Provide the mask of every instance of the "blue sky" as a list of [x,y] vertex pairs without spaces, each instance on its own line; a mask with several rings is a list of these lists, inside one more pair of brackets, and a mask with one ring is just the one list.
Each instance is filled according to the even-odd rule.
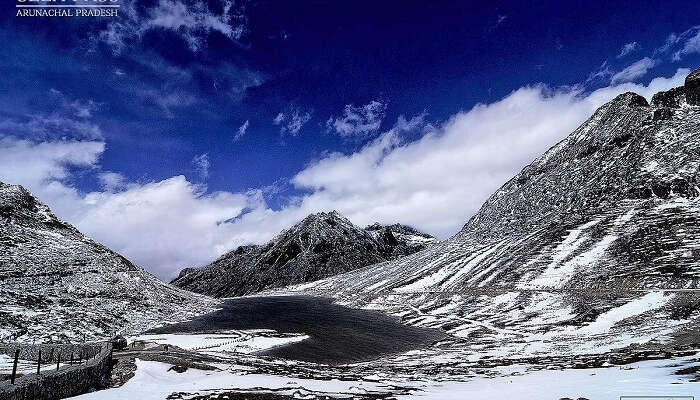
[[[375,221],[409,223],[444,238],[456,232],[487,196],[513,174],[580,123],[592,109],[622,90],[650,91],[682,83],[683,71],[700,65],[700,13],[693,2],[583,2],[576,4],[553,2],[415,2],[407,1],[251,2],[163,0],[122,1],[119,18],[20,18],[7,6],[0,17],[0,157],[6,158],[0,180],[27,185],[64,218],[164,278],[184,266],[201,264],[241,243],[263,241],[309,212],[337,208],[359,224]],[[452,194],[435,183],[436,177],[447,185],[460,185],[464,191]],[[525,141],[520,153],[509,154],[513,136]],[[140,214],[141,222],[122,222],[125,213]],[[538,113],[536,121],[526,118],[529,112]]]

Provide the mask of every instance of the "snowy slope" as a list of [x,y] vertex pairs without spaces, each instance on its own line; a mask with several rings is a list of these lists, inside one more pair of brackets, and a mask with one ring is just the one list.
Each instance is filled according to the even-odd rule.
[[292,227],[282,232],[265,245],[242,246],[222,256],[211,264],[200,269],[186,268],[172,284],[188,290],[217,297],[229,297],[254,293],[266,289],[298,283],[309,282],[417,252],[436,242],[433,237],[398,224],[387,226],[375,224],[363,229],[351,223],[348,219],[334,212],[311,214]]
[[335,297],[348,304],[385,310],[417,325],[443,328],[455,337],[456,357],[520,357],[530,355],[602,353],[631,345],[680,345],[700,343],[698,331],[700,259],[700,69],[688,76],[685,86],[655,95],[651,103],[634,93],[624,93],[597,110],[591,118],[496,191],[455,237],[418,253],[289,290]]
[[114,252],[85,236],[72,226],[58,219],[48,208],[21,186],[0,183],[0,341],[60,341],[89,339],[108,338],[115,331],[136,332],[165,320],[177,320],[212,309],[217,304],[214,300],[169,286]]

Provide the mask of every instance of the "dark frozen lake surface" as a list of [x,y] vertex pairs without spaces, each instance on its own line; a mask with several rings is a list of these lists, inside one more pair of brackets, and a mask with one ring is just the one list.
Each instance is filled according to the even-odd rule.
[[444,334],[437,330],[414,327],[401,324],[397,319],[382,313],[368,310],[355,309],[335,304],[331,299],[318,297],[302,296],[275,296],[271,297],[252,297],[228,299],[224,300],[220,310],[200,316],[193,320],[154,329],[151,333],[197,333],[233,329],[273,329],[279,332],[307,334],[310,338],[302,341],[268,350],[262,353],[274,357],[329,364],[347,363],[373,359],[385,354],[403,352],[427,346],[443,338]]

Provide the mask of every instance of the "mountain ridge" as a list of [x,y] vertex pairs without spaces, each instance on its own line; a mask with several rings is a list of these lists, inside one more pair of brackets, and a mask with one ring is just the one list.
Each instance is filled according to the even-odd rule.
[[86,339],[90,340],[105,339],[117,332],[134,333],[169,320],[179,320],[214,309],[217,301],[169,286],[115,252],[82,234],[73,226],[57,218],[46,205],[42,203],[23,186],[0,183],[0,297],[4,299],[0,309],[0,340],[15,341],[62,342]]
[[393,259],[416,252],[435,242],[434,237],[419,232],[412,228],[397,224],[386,226],[376,223],[363,229],[355,225],[336,211],[310,214],[295,225],[282,231],[266,244],[241,246],[223,255],[204,268],[185,268],[172,283],[181,288],[218,297],[226,297],[250,294],[273,287],[309,282],[368,265]]
[[[700,68],[688,75],[684,86],[654,95],[651,104],[635,93],[624,93],[597,109],[587,121],[500,187],[453,237],[425,250],[397,260],[378,264],[309,284],[270,293],[299,293],[329,296],[346,305],[383,310],[421,327],[441,327],[455,338],[455,357],[495,358],[502,359],[551,354],[558,355],[601,353],[654,343],[667,346],[700,343],[697,333],[700,314],[700,188]],[[478,354],[460,341],[464,340],[480,350]]]

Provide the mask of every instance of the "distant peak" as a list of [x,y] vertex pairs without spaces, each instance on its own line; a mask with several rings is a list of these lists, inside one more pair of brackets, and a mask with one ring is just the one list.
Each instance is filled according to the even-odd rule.
[[632,92],[625,92],[615,97],[612,101],[613,104],[617,104],[632,107],[649,107],[649,104],[646,99],[642,96],[636,93]]
[[329,219],[334,220],[340,219],[341,220],[348,220],[337,211],[333,210],[334,211],[323,212],[319,212],[310,214],[303,219],[302,222],[317,221],[325,220]]
[[700,105],[700,68],[699,68],[692,71],[686,78],[683,86],[673,88],[666,91],[659,92],[653,95],[652,100],[652,105],[656,107],[661,107],[678,108],[684,103],[690,105]]
[[684,86],[686,93],[686,102],[691,105],[700,105],[700,67],[694,70],[686,77]]
[[12,211],[18,214],[22,209],[25,212],[31,212],[35,211],[38,201],[30,192],[21,185],[7,184],[0,182],[0,205],[6,214]]
[[698,68],[694,70],[686,77],[685,81],[685,85],[686,87],[690,85],[691,86],[700,85],[700,68]]

